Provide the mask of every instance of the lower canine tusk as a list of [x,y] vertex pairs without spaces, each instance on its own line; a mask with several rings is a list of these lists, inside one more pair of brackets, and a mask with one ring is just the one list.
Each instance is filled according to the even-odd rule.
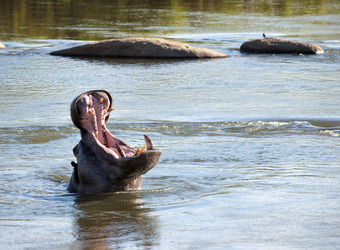
[[140,154],[140,147],[138,147],[134,154],[136,156]]
[[152,143],[149,137],[145,135],[144,134],[144,139],[146,144],[147,150],[153,150],[154,148]]
[[124,152],[120,146],[116,143],[116,147],[118,151],[118,153],[119,153],[121,157],[126,157],[125,153]]
[[146,146],[144,145],[141,149],[139,154],[142,154],[145,150]]

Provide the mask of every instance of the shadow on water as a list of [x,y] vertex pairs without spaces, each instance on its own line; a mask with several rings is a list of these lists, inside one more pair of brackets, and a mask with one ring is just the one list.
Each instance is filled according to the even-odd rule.
[[[118,57],[88,57],[84,56],[82,57],[78,57],[72,56],[71,58],[78,60],[88,61],[89,62],[99,64],[121,65],[131,65],[131,66],[135,65],[152,66],[156,66],[168,64],[176,64],[185,62],[200,61],[204,61],[211,60],[213,59],[200,59],[202,58],[197,59],[180,58],[181,59],[175,58],[140,58]],[[217,58],[215,59],[219,59],[221,58]]]
[[150,209],[144,207],[141,193],[127,192],[129,193],[119,193],[99,194],[83,195],[78,197],[75,201],[75,208],[79,211],[75,216],[75,236],[79,247],[87,249],[101,247],[117,248],[118,247],[151,247],[157,245],[158,232],[156,219],[149,215]]

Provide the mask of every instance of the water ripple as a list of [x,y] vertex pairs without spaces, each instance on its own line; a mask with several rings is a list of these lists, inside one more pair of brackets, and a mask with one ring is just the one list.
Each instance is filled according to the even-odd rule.
[[[228,121],[226,122],[160,122],[138,123],[118,123],[113,125],[109,125],[110,130],[121,135],[127,134],[128,136],[136,134],[135,132],[142,132],[148,134],[157,133],[166,136],[182,136],[186,137],[195,136],[224,136],[228,135],[244,137],[255,136],[301,135],[309,134],[314,135],[318,134],[336,137],[339,136],[339,127],[337,122],[320,121],[319,125],[328,129],[320,130],[320,127],[314,125],[310,122],[306,121]],[[11,127],[0,128],[0,144],[39,144],[68,137],[72,134],[77,134],[79,130],[71,126],[35,126],[31,127],[21,127],[9,128]]]
[[[113,125],[113,130],[135,131],[149,133],[158,133],[169,136],[224,136],[228,135],[239,136],[266,136],[289,135],[307,134],[316,135],[320,133],[320,128],[319,126],[325,127],[329,127],[327,131],[332,131],[339,128],[338,122],[326,121],[320,121],[317,125],[313,125],[311,122],[305,121],[229,121],[225,122],[164,122],[144,123],[126,124]],[[334,136],[338,133],[334,132],[333,134],[329,133],[327,134]],[[325,135],[326,133],[321,133]]]

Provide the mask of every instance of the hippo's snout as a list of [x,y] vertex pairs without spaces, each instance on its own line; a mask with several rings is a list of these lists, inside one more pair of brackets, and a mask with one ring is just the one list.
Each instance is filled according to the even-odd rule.
[[72,163],[74,170],[70,180],[68,190],[74,192],[88,193],[140,189],[142,182],[142,174],[144,174],[156,165],[161,154],[161,150],[154,149],[152,142],[146,135],[144,137],[145,145],[136,149],[133,148],[121,140],[113,136],[109,131],[106,126],[112,107],[112,97],[106,90],[93,90],[82,94],[75,98],[71,105],[71,117],[75,126],[80,129],[82,138],[78,145],[74,148],[74,154],[77,159],[77,163]]

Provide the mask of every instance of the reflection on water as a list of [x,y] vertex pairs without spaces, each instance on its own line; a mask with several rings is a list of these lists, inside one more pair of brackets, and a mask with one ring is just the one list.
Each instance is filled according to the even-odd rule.
[[[0,0],[0,24],[2,36],[1,40],[24,38],[92,40],[98,40],[110,37],[119,37],[127,33],[138,35],[162,35],[177,32],[195,32],[200,29],[217,32],[235,30],[235,27],[246,26],[252,27],[253,19],[248,19],[246,15],[253,14],[267,16],[280,16],[287,17],[309,15],[325,15],[338,14],[339,2],[335,1],[321,0],[316,1],[310,0],[286,1],[279,0],[271,1],[255,1],[243,0],[185,1],[181,0],[159,1],[113,1],[109,0],[101,1],[57,1],[47,0],[43,1],[25,0],[12,1]],[[332,25],[326,20],[318,20],[319,24],[325,21],[324,25]],[[227,18],[232,15],[238,18]]]
[[157,245],[158,232],[156,219],[148,214],[151,209],[143,207],[143,201],[140,193],[132,193],[104,194],[88,195],[78,197],[75,202],[75,208],[79,211],[75,213],[75,237],[77,240],[76,246],[87,249],[91,249],[99,247],[106,247],[111,249],[135,247],[142,248],[148,248]]

